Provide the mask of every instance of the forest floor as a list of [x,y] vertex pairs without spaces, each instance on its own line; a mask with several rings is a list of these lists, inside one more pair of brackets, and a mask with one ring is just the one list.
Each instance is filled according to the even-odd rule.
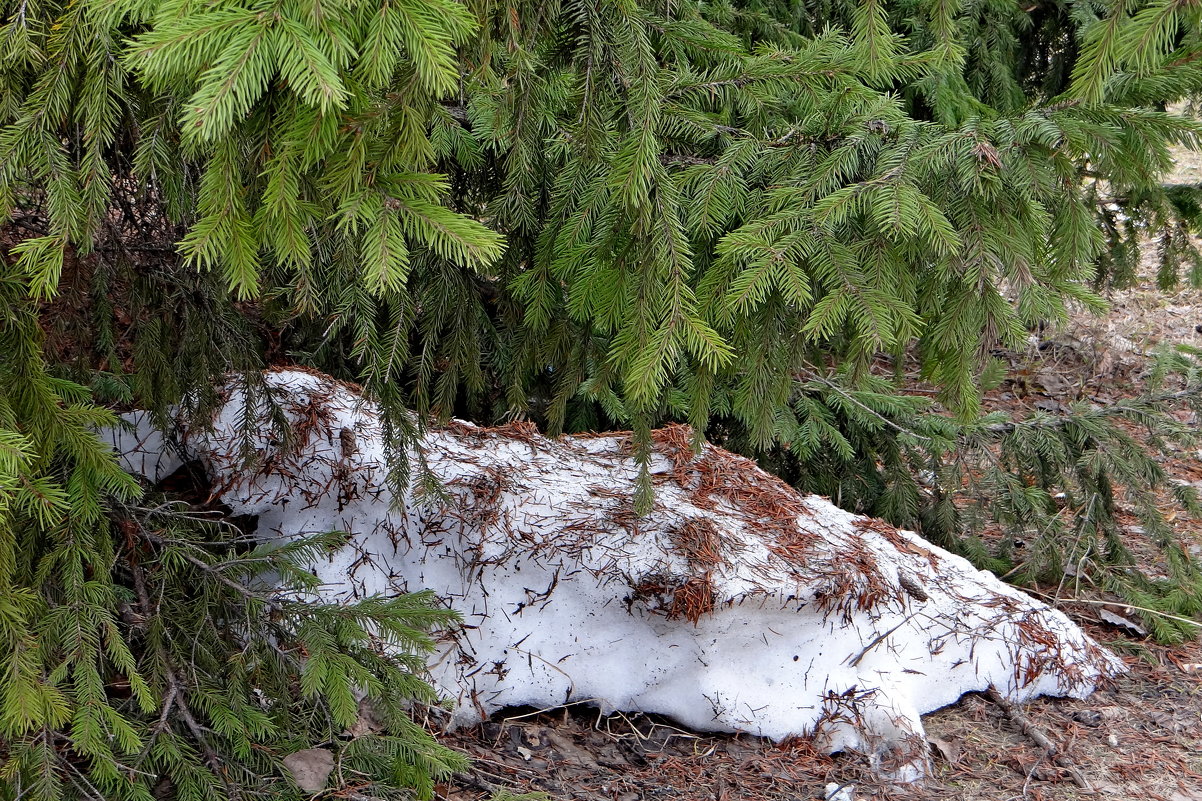
[[[1006,801],[1104,798],[1125,801],[1202,801],[1202,641],[1162,647],[1101,620],[1099,605],[1055,601],[1092,635],[1121,655],[1130,670],[1083,700],[1040,699],[1023,708],[1029,722],[1058,746],[1061,758],[1054,763],[997,705],[975,693],[924,718],[935,773],[924,787],[900,789],[881,784],[857,755],[824,755],[803,740],[776,744],[749,736],[700,734],[680,729],[667,720],[638,715],[604,715],[583,705],[548,711],[521,710],[443,740],[473,758],[474,770],[437,789],[443,801],[477,801],[499,792],[545,792],[552,801],[799,801],[824,798],[827,783],[853,784],[855,799]],[[1202,289],[1159,290],[1150,277],[1143,285],[1109,294],[1110,312],[1099,317],[1082,313],[1061,329],[1042,332],[1027,352],[1011,354],[1011,376],[986,399],[989,408],[1002,408],[1017,415],[1083,398],[1104,404],[1134,392],[1155,348],[1178,343],[1202,347]],[[1202,451],[1178,453],[1165,465],[1174,478],[1202,487]],[[1202,559],[1202,522],[1171,511],[1178,535],[1196,558]],[[1171,183],[1202,182],[1202,154],[1181,152]],[[1145,260],[1146,273],[1154,275],[1155,249],[1150,243]],[[1139,551],[1140,530],[1133,523],[1128,535]],[[1061,594],[1058,588],[1041,588],[1052,601]]]
[[[1055,602],[1096,638],[1120,654],[1130,670],[1084,700],[1040,699],[1023,708],[1028,720],[1061,750],[1061,762],[1055,764],[1003,711],[983,696],[971,695],[924,718],[935,773],[924,788],[892,789],[875,780],[863,759],[855,755],[824,756],[804,741],[776,744],[753,737],[703,734],[682,730],[666,720],[639,715],[604,716],[583,705],[549,711],[520,710],[444,740],[476,760],[473,772],[439,791],[445,801],[477,801],[502,788],[513,793],[544,791],[552,801],[686,801],[798,801],[823,798],[826,784],[855,784],[855,799],[1002,801],[1104,798],[1123,801],[1202,801],[1202,641],[1162,647],[1102,620],[1096,604],[1066,600]],[[1110,314],[1101,318],[1081,317],[1060,331],[1049,331],[1025,354],[1012,354],[1011,376],[988,396],[988,406],[1022,414],[1085,397],[1099,403],[1112,402],[1137,385],[1149,351],[1165,343],[1202,344],[1202,289],[1163,293],[1151,286],[1112,293]],[[1177,453],[1166,465],[1174,478],[1202,486],[1202,453]],[[1165,501],[1185,545],[1196,558],[1202,558],[1202,522],[1172,511]],[[1151,543],[1141,544],[1141,530],[1133,523],[1127,535],[1135,554],[1156,552]],[[1058,587],[1033,588],[1048,600],[1072,594]]]

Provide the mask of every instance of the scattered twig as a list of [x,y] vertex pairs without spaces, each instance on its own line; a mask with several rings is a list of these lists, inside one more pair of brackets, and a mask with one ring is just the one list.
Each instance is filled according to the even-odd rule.
[[910,622],[917,612],[911,612],[897,624],[875,638],[848,663],[850,666],[854,667],[858,665],[865,655],[903,626]]
[[805,372],[806,377],[824,385],[849,402],[858,407],[863,411],[875,417],[884,424],[902,434],[911,437],[928,444],[934,444],[934,439],[906,428],[860,401],[835,382],[822,376],[816,367],[810,366]]
[[[1099,417],[1109,417],[1122,416],[1128,413],[1141,413],[1164,404],[1196,397],[1202,395],[1202,384],[1194,384],[1182,390],[1170,392],[1148,394],[1128,400],[1118,401],[1091,413]],[[1060,428],[1069,421],[1068,415],[1061,415],[1052,419],[1033,422],[1029,420],[1011,421],[987,426],[983,430],[993,434],[1009,434],[1021,426],[1039,426],[1045,428]]]
[[453,779],[457,784],[494,795],[500,790],[506,789],[503,785],[497,784],[489,781],[471,773],[455,773]]
[[1068,772],[1075,784],[1080,788],[1089,792],[1094,792],[1094,788],[1071,762],[1061,754],[1058,747],[1020,710],[1000,693],[995,686],[991,685],[986,692],[987,697],[1002,710],[1006,716],[1022,733],[1043,750],[1043,755]]
[[1130,604],[1123,601],[1113,601],[1073,598],[1066,598],[1043,592],[1030,588],[1024,588],[1026,592],[1046,598],[1056,605],[1068,603],[1102,606],[1117,606],[1126,609],[1140,612],[1196,627],[1202,630],[1202,622],[1149,608]]

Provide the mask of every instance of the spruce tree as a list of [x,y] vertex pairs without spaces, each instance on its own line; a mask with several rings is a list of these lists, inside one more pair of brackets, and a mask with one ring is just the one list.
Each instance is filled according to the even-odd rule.
[[[993,497],[979,512],[1018,532],[1040,531],[1039,559],[991,564],[1037,573],[1089,558],[1113,566],[1098,578],[1147,607],[1198,613],[1199,572],[1172,542],[1147,494],[1164,476],[1140,445],[1109,423],[1120,415],[1164,432],[1163,404],[1197,396],[1190,360],[1173,356],[1183,383],[1113,410],[1078,409],[1065,418],[1009,421],[977,415],[992,348],[1018,345],[1037,321],[1064,319],[1068,303],[1099,307],[1098,287],[1133,281],[1141,237],[1161,240],[1161,284],[1202,275],[1190,238],[1202,220],[1198,188],[1160,186],[1171,145],[1196,146],[1202,127],[1163,109],[1202,90],[1202,9],[1180,2],[845,0],[799,3],[384,0],[0,0],[0,208],[4,209],[0,376],[0,795],[16,798],[208,796],[285,788],[282,756],[321,743],[375,795],[422,791],[460,764],[405,716],[404,700],[431,698],[416,676],[429,627],[449,622],[426,598],[372,599],[345,609],[311,603],[302,561],[336,536],[273,551],[123,474],[94,432],[115,422],[106,405],[205,419],[225,378],[286,360],[359,381],[385,407],[396,446],[412,435],[411,422],[457,414],[485,421],[524,414],[551,432],[629,425],[645,457],[653,426],[672,419],[764,459],[801,486],[923,530],[986,561],[1001,558],[962,536],[975,514],[947,494],[966,472]],[[1112,505],[1119,489],[1138,495],[1173,568],[1160,585],[1128,566]],[[914,359],[951,416],[931,414],[873,365]],[[350,739],[358,691],[384,710],[389,732]],[[1059,492],[1075,514],[1067,529],[1056,505]]]

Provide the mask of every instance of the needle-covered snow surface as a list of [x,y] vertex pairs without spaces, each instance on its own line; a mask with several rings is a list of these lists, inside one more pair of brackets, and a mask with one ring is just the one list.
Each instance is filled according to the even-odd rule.
[[[920,715],[992,686],[1013,702],[1042,694],[1082,696],[1122,665],[1063,615],[910,532],[840,510],[824,498],[799,494],[746,459],[709,445],[693,453],[687,427],[655,431],[655,511],[641,518],[632,507],[637,470],[627,434],[546,438],[525,423],[486,429],[459,422],[423,435],[419,451],[446,494],[395,498],[388,489],[382,436],[375,410],[349,386],[307,371],[278,371],[266,378],[294,433],[282,439],[265,423],[254,436],[263,457],[257,472],[241,472],[245,402],[236,387],[210,433],[184,434],[188,455],[204,462],[222,501],[239,514],[257,515],[259,536],[282,538],[334,529],[351,533],[349,544],[314,566],[327,598],[346,599],[431,588],[463,617],[463,627],[448,634],[431,668],[432,680],[457,703],[453,723],[471,723],[511,704],[545,707],[587,700],[605,709],[661,713],[695,729],[746,732],[776,739],[813,733],[828,750],[862,750],[899,781],[917,779],[927,770]],[[158,439],[144,428],[116,438],[130,468],[156,478],[174,466]]]

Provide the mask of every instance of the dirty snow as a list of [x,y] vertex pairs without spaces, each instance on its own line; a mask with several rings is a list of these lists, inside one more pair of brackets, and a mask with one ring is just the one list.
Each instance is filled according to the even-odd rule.
[[[636,467],[627,435],[546,439],[522,423],[492,430],[458,422],[423,435],[419,454],[446,492],[442,497],[394,497],[388,489],[383,442],[376,413],[350,388],[313,373],[280,370],[266,378],[292,425],[297,444],[284,451],[268,425],[253,433],[264,460],[256,472],[240,471],[240,392],[237,388],[211,430],[186,437],[188,454],[205,462],[223,501],[239,514],[258,515],[259,537],[289,538],[334,529],[351,533],[349,544],[313,567],[327,599],[350,599],[430,588],[463,617],[463,626],[447,634],[430,668],[432,681],[457,704],[450,725],[472,724],[509,705],[545,707],[588,700],[602,709],[664,714],[698,730],[741,731],[776,739],[812,733],[827,750],[859,750],[896,781],[918,780],[928,769],[921,715],[993,685],[1008,699],[1021,702],[1042,694],[1082,697],[1122,665],[1065,616],[915,535],[839,509],[822,497],[798,495],[752,462],[708,445],[694,455],[683,426],[657,431],[653,462],[656,509],[641,519],[632,509]],[[159,477],[176,462],[157,466],[145,418],[117,443],[132,470]]]

